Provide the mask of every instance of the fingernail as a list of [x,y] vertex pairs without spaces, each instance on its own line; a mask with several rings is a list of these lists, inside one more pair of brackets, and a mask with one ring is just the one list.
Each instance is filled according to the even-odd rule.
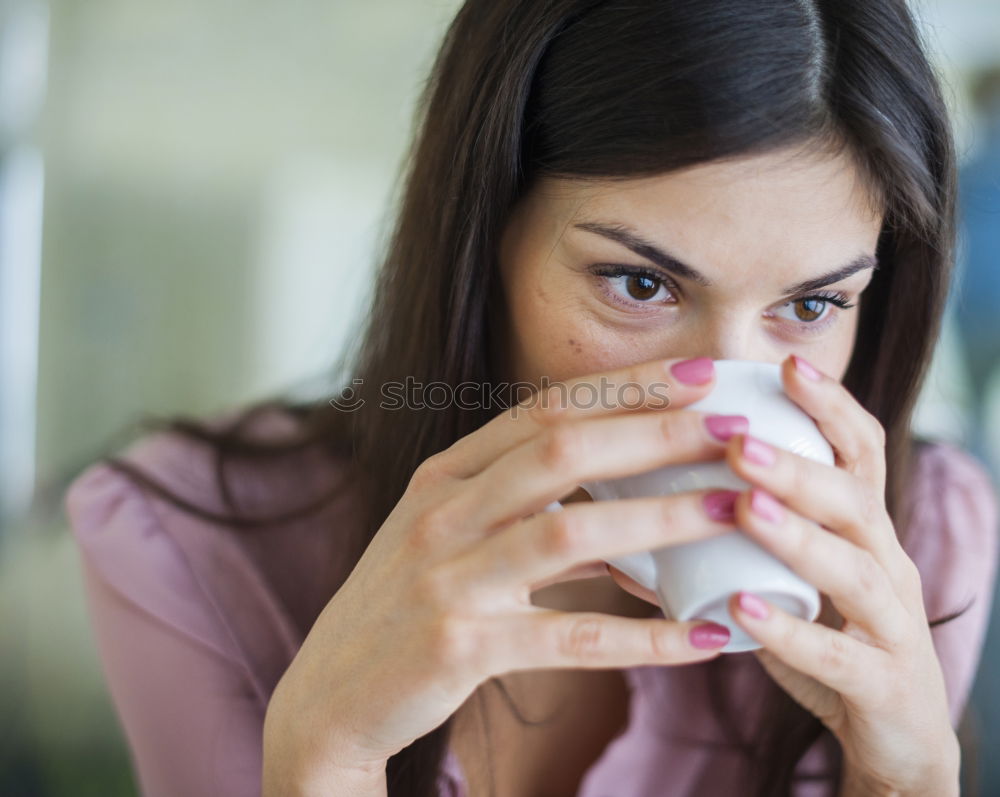
[[703,503],[707,514],[713,520],[721,522],[729,521],[734,519],[734,505],[739,492],[731,490],[720,490],[706,494],[703,499]]
[[670,370],[674,377],[685,384],[700,385],[708,383],[712,378],[714,371],[714,363],[709,357],[699,357],[681,361],[672,365]]
[[735,434],[746,434],[749,429],[749,422],[747,417],[740,415],[710,415],[705,418],[705,424],[710,434],[720,441],[726,441]]
[[769,608],[765,602],[754,594],[740,591],[738,601],[740,609],[755,618],[762,620],[768,619],[770,612]]
[[714,623],[707,623],[693,628],[690,632],[689,637],[691,644],[695,647],[701,649],[715,649],[725,646],[728,642],[730,638],[730,633],[727,627]]
[[796,355],[792,355],[795,368],[800,373],[812,381],[818,381],[822,378],[820,372],[816,369],[806,360]]
[[775,451],[771,446],[756,438],[747,435],[744,437],[742,453],[744,457],[751,462],[763,466],[768,466],[773,464],[776,458]]
[[780,503],[769,494],[759,488],[754,487],[751,491],[750,505],[753,512],[768,521],[774,523],[780,522],[784,516],[784,510]]

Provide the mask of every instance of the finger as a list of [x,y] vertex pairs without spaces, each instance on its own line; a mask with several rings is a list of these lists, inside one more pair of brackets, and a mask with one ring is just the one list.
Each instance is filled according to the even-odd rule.
[[464,478],[480,472],[503,453],[553,425],[585,417],[598,417],[633,411],[683,407],[705,396],[714,384],[714,365],[708,357],[691,359],[679,358],[648,361],[612,371],[581,376],[551,384],[500,413],[481,428],[462,438],[438,455],[441,469],[456,478]]
[[510,450],[467,482],[469,489],[462,494],[467,516],[475,529],[496,527],[538,511],[588,480],[624,477],[669,464],[720,459],[725,455],[725,441],[714,436],[706,420],[709,416],[697,410],[666,410],[591,418],[556,426]]
[[740,493],[736,506],[737,526],[751,538],[782,561],[805,580],[830,597],[834,606],[842,616],[868,631],[881,646],[889,650],[895,649],[904,641],[911,619],[885,570],[872,554],[784,506],[765,491],[755,487],[751,491]]
[[[871,483],[882,493],[885,488],[886,471],[885,458],[885,432],[880,422],[863,407],[841,382],[822,373],[803,358],[792,354],[782,365],[782,377],[786,394],[813,418],[821,432],[835,450],[837,465]],[[818,378],[812,378],[809,374],[815,374]]]
[[[810,676],[849,699],[860,702],[872,691],[872,674],[886,670],[885,651],[865,644],[841,631],[835,630],[818,623],[805,621],[786,612],[756,595],[740,592],[734,594],[730,601],[730,614],[750,635],[782,662],[796,670]],[[764,613],[766,617],[755,616],[752,612]]]
[[727,448],[727,462],[736,475],[750,483],[763,488],[793,510],[834,531],[856,545],[869,551],[895,578],[905,570],[903,553],[881,496],[875,495],[872,486],[843,469],[827,465],[771,445],[749,435],[737,435]]
[[725,490],[686,491],[664,497],[576,503],[559,511],[541,513],[520,521],[471,546],[454,564],[466,583],[476,583],[479,588],[495,587],[503,594],[509,594],[511,587],[536,587],[538,583],[579,564],[658,548],[735,531],[732,512],[724,513],[718,508],[733,505],[737,492]]
[[493,669],[502,668],[503,672],[522,669],[563,668],[610,669],[652,664],[685,664],[714,658],[729,640],[729,630],[723,626],[702,621],[677,622],[658,618],[627,618],[595,612],[565,612],[529,606],[526,611],[509,617],[507,633],[493,635],[489,653]]
[[655,593],[603,560],[595,561],[575,566],[564,573],[555,575],[535,583],[530,587],[530,593],[556,583],[595,577],[609,577],[620,587],[625,591],[659,608],[659,601]]

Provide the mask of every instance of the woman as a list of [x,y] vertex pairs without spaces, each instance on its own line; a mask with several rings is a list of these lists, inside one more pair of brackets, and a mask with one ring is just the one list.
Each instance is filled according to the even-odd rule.
[[[996,500],[983,467],[953,445],[914,442],[909,424],[938,331],[952,267],[955,157],[939,89],[903,2],[467,0],[447,33],[427,87],[394,233],[381,263],[366,331],[343,392],[331,403],[266,402],[222,420],[178,422],[79,476],[68,496],[68,511],[85,557],[88,595],[107,676],[146,794],[304,794],[481,795],[958,794],[959,751],[955,731],[976,668],[996,570]],[[751,596],[733,596],[732,613],[764,646],[753,655],[719,656],[720,627],[666,621],[640,585],[600,563],[604,557],[729,531],[738,525],[819,586],[824,608],[817,623],[796,622]],[[740,416],[710,418],[684,408],[713,388],[713,358],[780,361],[785,390],[814,419],[837,453],[836,465],[821,467],[754,441]],[[689,493],[656,501],[587,502],[579,482],[707,457],[724,458],[754,489]],[[560,386],[638,383],[642,404],[561,402]],[[558,514],[538,511],[556,498],[579,503]],[[537,388],[528,396],[504,389],[513,382]]]

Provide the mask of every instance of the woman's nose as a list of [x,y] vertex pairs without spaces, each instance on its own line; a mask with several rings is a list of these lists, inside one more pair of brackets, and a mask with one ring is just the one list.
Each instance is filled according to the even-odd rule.
[[758,345],[754,345],[750,335],[744,333],[720,337],[707,337],[700,346],[696,346],[698,356],[707,356],[714,360],[768,360],[770,352]]
[[752,359],[754,345],[752,332],[744,313],[730,309],[727,313],[713,307],[703,312],[689,315],[687,327],[684,331],[692,357],[701,356],[708,357],[714,360],[729,359]]
[[747,360],[777,363],[781,362],[787,353],[761,328],[759,314],[754,310],[743,308],[729,308],[724,311],[712,312],[693,319],[685,331],[684,355],[692,357],[704,356],[716,360]]
[[716,360],[748,360],[779,363],[784,355],[772,347],[761,345],[753,340],[751,336],[745,334],[738,338],[727,338],[717,342],[705,341],[709,345],[696,345],[692,347],[692,357],[703,356]]

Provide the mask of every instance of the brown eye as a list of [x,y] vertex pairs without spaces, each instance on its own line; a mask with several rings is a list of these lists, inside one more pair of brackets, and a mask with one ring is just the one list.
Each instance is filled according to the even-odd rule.
[[659,281],[648,276],[635,274],[627,277],[626,288],[630,296],[636,300],[643,301],[653,298],[657,293],[660,285]]
[[649,305],[672,304],[676,303],[673,285],[668,278],[659,276],[651,270],[617,265],[612,266],[600,265],[593,268],[593,273],[602,279],[601,290],[605,292],[610,299],[631,309],[641,304]]
[[[848,300],[848,296],[844,292],[812,294],[788,301],[782,304],[775,315],[795,325],[799,331],[808,334],[819,334],[837,323],[840,313],[857,306]],[[786,310],[795,315],[785,315]]]
[[794,303],[796,317],[800,320],[806,322],[812,322],[822,315],[824,307],[827,303],[823,300],[814,298],[806,298],[798,300]]

